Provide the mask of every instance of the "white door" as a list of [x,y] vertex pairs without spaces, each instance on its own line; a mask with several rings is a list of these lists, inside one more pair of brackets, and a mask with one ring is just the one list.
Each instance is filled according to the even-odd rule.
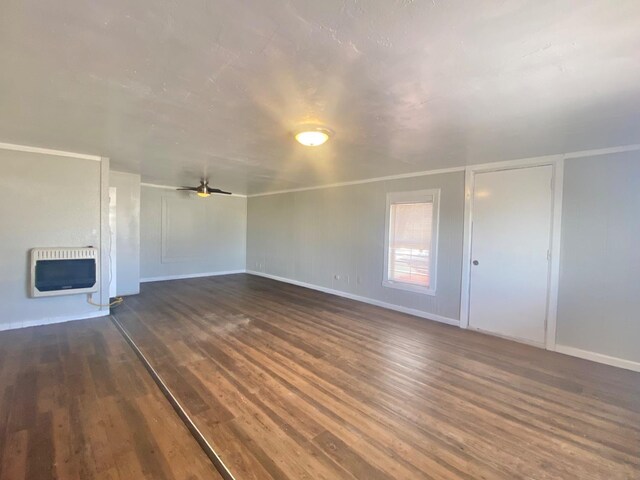
[[539,166],[524,168],[476,173],[474,182],[470,295],[469,324],[472,328],[544,346],[548,294],[552,191],[552,166]]

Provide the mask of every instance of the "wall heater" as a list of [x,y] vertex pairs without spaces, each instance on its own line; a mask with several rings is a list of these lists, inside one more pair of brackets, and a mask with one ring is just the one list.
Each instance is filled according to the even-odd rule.
[[84,248],[35,248],[31,250],[31,272],[30,293],[31,297],[41,297],[96,292],[98,288],[98,249],[90,247]]

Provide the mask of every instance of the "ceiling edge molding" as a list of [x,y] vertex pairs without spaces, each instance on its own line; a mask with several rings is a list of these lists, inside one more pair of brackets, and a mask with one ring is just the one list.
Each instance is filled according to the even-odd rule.
[[299,188],[274,191],[247,195],[248,198],[280,194],[313,190],[339,187],[371,183],[383,181],[433,175],[465,171],[465,166],[460,167],[455,167],[402,174],[358,180],[319,185],[317,186],[303,187]]
[[5,143],[0,143],[0,149],[33,153],[45,154],[49,155],[83,159],[102,162],[102,157],[97,155],[91,155],[45,148]]
[[598,149],[589,150],[573,152],[568,152],[563,155],[565,159],[574,158],[589,157],[608,154],[620,153],[632,151],[636,151],[640,150],[640,144],[631,144],[628,145]]
[[520,163],[525,164],[534,161],[542,161],[547,160],[552,161],[560,158],[571,159],[585,158],[602,155],[627,152],[640,150],[640,143],[621,146],[553,154],[536,157],[529,157],[516,159],[491,162],[483,162],[475,163],[464,166],[430,170],[417,172],[366,179],[314,186],[274,191],[247,195],[248,198],[322,189],[339,187],[408,178],[464,171],[468,168],[493,165],[510,165]]

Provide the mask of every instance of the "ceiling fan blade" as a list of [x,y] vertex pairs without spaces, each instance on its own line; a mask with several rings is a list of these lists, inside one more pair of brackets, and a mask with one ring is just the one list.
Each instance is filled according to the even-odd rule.
[[198,187],[182,187],[175,190],[180,191],[186,191],[184,190],[193,191],[197,191]]
[[212,188],[214,189],[210,188],[207,190],[211,193],[225,194],[228,195],[232,194],[231,192],[221,191],[223,190]]

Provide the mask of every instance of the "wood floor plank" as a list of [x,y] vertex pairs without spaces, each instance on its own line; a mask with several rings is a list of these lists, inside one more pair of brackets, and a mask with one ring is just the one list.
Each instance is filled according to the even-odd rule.
[[55,478],[55,457],[54,448],[53,421],[51,412],[46,412],[38,415],[37,421],[35,423],[35,428],[31,428],[29,431],[27,461],[27,470],[26,479],[31,480],[36,480],[50,478]]
[[0,479],[5,480],[126,480],[135,479],[174,480],[214,479],[220,476],[173,410],[124,339],[109,319],[95,319],[0,333],[0,454]]
[[2,464],[0,467],[0,480],[22,480],[26,478],[28,466],[27,458],[28,452],[28,448],[29,434],[27,430],[21,430],[7,433],[7,439],[5,443],[4,455],[2,457]]
[[144,284],[140,295],[129,299],[117,312],[118,318],[237,478],[364,478],[507,479],[525,478],[640,479],[640,375],[394,312],[369,305],[254,276],[236,275]]

